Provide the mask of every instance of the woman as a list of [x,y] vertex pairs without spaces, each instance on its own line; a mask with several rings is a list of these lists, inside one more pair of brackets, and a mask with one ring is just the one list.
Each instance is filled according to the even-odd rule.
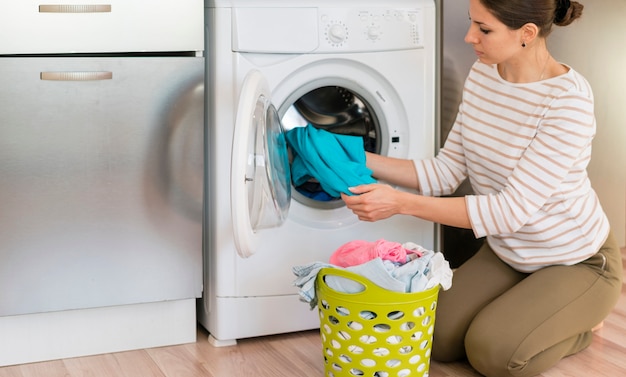
[[[579,2],[566,0],[469,0],[470,27],[464,40],[473,46],[478,57],[465,83],[462,102],[454,125],[443,148],[435,159],[414,162],[367,153],[367,164],[376,178],[395,185],[417,188],[420,195],[397,190],[386,184],[376,183],[351,188],[352,196],[341,195],[346,204],[362,221],[376,221],[397,214],[410,215],[454,227],[471,228],[477,237],[486,236],[487,241],[475,255],[456,270],[452,289],[440,293],[432,354],[433,360],[452,361],[466,358],[477,371],[487,376],[534,376],[551,367],[561,359],[586,348],[592,341],[592,328],[605,318],[617,302],[621,290],[622,265],[619,247],[611,234],[609,224],[586,174],[595,128],[593,97],[589,83],[572,68],[556,61],[547,48],[546,39],[553,25],[565,26],[581,16],[583,7]],[[475,194],[464,197],[437,197],[451,194],[465,178],[469,178]]]

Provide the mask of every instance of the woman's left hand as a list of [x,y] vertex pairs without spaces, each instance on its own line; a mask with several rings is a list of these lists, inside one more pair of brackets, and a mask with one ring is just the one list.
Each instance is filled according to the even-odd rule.
[[373,222],[387,218],[400,213],[401,207],[401,203],[400,198],[403,193],[385,184],[376,183],[348,188],[354,195],[350,196],[342,193],[341,196],[347,206],[360,220]]

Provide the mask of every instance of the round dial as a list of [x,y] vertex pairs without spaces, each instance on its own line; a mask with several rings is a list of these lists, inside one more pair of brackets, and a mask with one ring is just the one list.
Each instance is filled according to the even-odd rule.
[[382,34],[380,28],[376,26],[372,26],[368,28],[367,33],[367,38],[371,40],[378,40]]
[[329,26],[327,34],[328,38],[331,43],[338,44],[342,44],[346,40],[348,36],[348,32],[345,26],[338,23],[336,23]]

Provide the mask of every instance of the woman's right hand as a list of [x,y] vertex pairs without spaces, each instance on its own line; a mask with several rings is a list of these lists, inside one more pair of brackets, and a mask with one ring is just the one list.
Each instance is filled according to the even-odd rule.
[[341,195],[346,205],[360,220],[373,222],[387,218],[397,214],[401,213],[402,201],[399,199],[404,195],[410,194],[401,192],[386,184],[376,183],[375,184],[361,185],[349,188],[350,192],[355,195],[347,195],[343,193]]

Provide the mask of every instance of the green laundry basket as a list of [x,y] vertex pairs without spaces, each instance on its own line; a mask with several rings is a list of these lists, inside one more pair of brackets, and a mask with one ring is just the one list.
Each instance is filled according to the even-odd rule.
[[[316,280],[316,290],[326,377],[425,377],[429,375],[430,357],[439,287],[435,287],[426,291],[414,293],[391,292],[380,287],[363,277],[345,270],[333,268],[323,268],[319,273]],[[329,277],[349,279],[363,286],[362,292],[352,294],[339,292],[329,287],[325,280]]]

